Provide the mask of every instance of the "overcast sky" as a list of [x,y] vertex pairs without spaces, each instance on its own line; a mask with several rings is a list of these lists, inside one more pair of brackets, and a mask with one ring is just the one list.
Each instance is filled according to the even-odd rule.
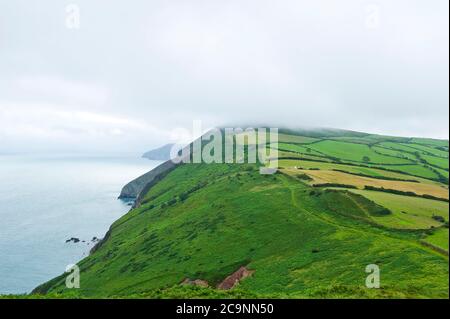
[[135,1],[89,0],[62,1],[58,0],[16,0],[0,2],[0,152],[17,151],[143,151],[169,141],[180,128],[190,129],[193,120],[202,120],[205,126],[265,123],[275,126],[309,126],[341,128],[396,135],[448,138],[449,68],[449,2],[445,0],[382,0],[376,1],[354,0],[270,0],[157,0]]

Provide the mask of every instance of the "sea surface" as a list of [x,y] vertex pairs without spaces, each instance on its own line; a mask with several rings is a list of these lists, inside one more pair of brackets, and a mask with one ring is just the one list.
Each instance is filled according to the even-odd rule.
[[[0,155],[0,294],[16,294],[29,292],[38,285],[58,275],[64,273],[67,265],[76,263],[88,254],[93,244],[92,237],[102,238],[112,223],[128,211],[131,207],[126,203],[117,199],[121,189],[126,183],[157,166],[160,162],[139,158],[139,156],[78,156],[69,155],[35,156]],[[80,238],[79,243],[65,242],[72,237]]]

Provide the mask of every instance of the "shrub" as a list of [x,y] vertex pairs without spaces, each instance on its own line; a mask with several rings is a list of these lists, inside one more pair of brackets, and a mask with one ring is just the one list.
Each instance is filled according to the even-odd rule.
[[380,209],[372,213],[375,215],[380,216],[384,216],[392,214],[392,213],[389,209],[382,207]]
[[353,185],[344,184],[334,183],[323,183],[321,184],[316,184],[312,186],[315,187],[331,187],[344,188],[357,189],[357,187]]
[[176,198],[172,198],[174,199],[169,200],[167,203],[168,206],[172,206],[173,205],[177,202]]
[[428,199],[438,200],[440,201],[449,202],[449,200],[445,198],[435,197],[436,196],[426,194],[420,195],[410,191],[402,191],[394,189],[386,189],[382,187],[380,188],[372,186],[366,185],[364,187],[365,190],[377,191],[395,194],[398,195],[410,196],[415,197],[420,197]]
[[179,201],[183,202],[184,201],[188,198],[188,193],[184,192],[180,194],[179,197]]
[[445,222],[445,218],[444,217],[439,215],[435,215],[433,214],[432,218],[437,221],[443,223]]
[[297,176],[296,177],[301,180],[309,181],[314,180],[311,177],[306,174],[297,174]]

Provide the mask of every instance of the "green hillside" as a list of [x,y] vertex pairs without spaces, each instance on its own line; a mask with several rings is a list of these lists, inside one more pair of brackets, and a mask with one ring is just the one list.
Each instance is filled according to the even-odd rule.
[[[192,297],[209,298],[276,297],[287,298],[448,298],[448,141],[400,138],[329,129],[317,131],[295,130],[282,130],[280,136],[280,169],[275,175],[260,175],[260,164],[181,164],[163,176],[160,181],[144,189],[135,208],[114,223],[103,240],[90,255],[78,263],[81,270],[81,289],[66,289],[64,274],[36,288],[32,297],[42,294],[52,297],[127,297],[160,298]],[[381,289],[368,289],[365,285],[366,276],[365,267],[370,264],[379,265],[381,273]],[[218,284],[243,266],[250,274],[230,290],[217,289]],[[201,280],[202,285],[194,285],[191,280]],[[267,147],[277,147],[268,141]],[[192,284],[181,285],[184,280]]]

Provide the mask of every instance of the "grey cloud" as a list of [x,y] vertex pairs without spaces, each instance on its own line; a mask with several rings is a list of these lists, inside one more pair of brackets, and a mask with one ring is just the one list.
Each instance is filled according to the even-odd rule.
[[[325,126],[389,134],[448,138],[448,20],[448,0],[429,1],[422,0],[334,1],[329,0],[309,1],[252,1],[135,1],[126,4],[122,1],[90,0],[71,1],[80,7],[80,30],[69,30],[65,24],[67,2],[48,0],[36,2],[20,0],[1,2],[0,7],[0,124],[8,127],[0,131],[2,147],[26,148],[26,141],[35,141],[35,147],[58,149],[66,147],[108,150],[141,150],[151,145],[163,144],[173,128],[180,126],[190,127],[193,120],[201,119],[207,125],[267,123],[290,126]],[[78,118],[52,118],[52,112],[70,114],[86,113],[97,119],[102,117],[119,118],[140,125],[120,126],[113,120],[103,124],[98,135],[97,122]],[[27,111],[42,108],[51,114],[45,117],[30,117]],[[60,135],[32,135],[36,130],[51,134],[56,122]],[[16,124],[2,123],[11,119],[13,111]],[[27,137],[27,130],[18,131],[23,125],[30,129]]]

